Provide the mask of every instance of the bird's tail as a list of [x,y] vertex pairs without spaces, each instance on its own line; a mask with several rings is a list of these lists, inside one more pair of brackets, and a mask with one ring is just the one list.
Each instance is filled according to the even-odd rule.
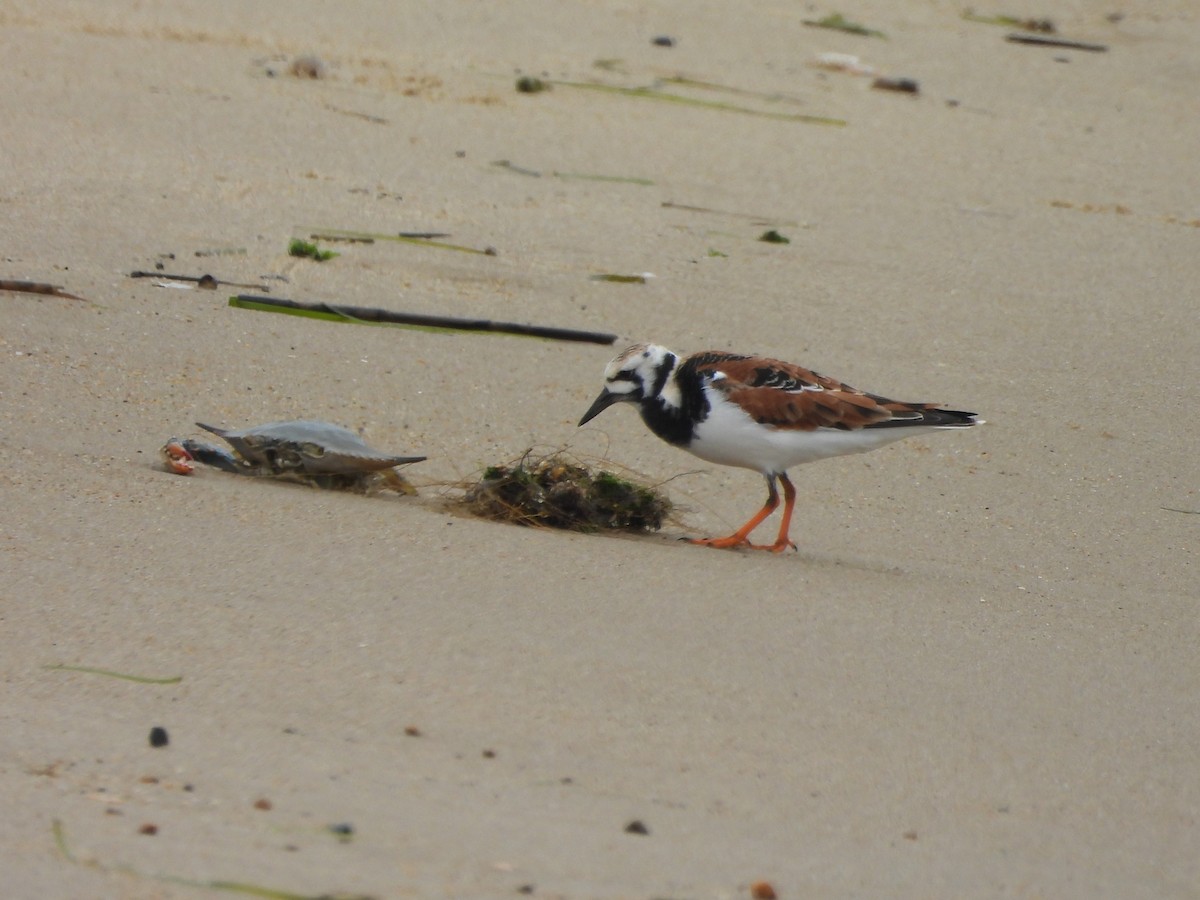
[[963,411],[932,408],[924,411],[922,424],[934,427],[949,428],[959,428],[985,424],[985,420],[979,418],[976,413]]

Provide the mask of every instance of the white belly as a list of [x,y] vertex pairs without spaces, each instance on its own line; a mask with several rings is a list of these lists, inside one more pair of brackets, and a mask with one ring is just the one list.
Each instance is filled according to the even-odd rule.
[[709,415],[697,428],[692,442],[687,449],[696,456],[713,463],[747,468],[764,473],[781,473],[796,465],[848,454],[866,452],[899,440],[940,429],[926,426],[876,428],[852,430],[821,428],[811,431],[778,428],[758,424],[739,407],[719,397],[710,395],[711,410]]

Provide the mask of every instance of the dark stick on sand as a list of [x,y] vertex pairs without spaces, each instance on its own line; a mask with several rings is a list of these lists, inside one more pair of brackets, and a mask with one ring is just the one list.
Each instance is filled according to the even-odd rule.
[[1105,45],[1087,43],[1035,34],[1011,33],[1006,36],[1006,40],[1010,42],[1037,46],[1072,49],[1093,52],[1106,52],[1109,48]]
[[284,299],[250,295],[238,295],[230,299],[230,305],[242,308],[298,314],[338,321],[414,326],[423,328],[500,333],[568,341],[612,345],[618,336],[611,334],[528,324],[400,312],[376,308],[333,305],[325,303],[307,304]]
[[17,280],[6,280],[0,279],[0,290],[7,291],[39,294],[59,297],[76,300],[84,300],[84,298],[68,293],[58,286],[46,283]]

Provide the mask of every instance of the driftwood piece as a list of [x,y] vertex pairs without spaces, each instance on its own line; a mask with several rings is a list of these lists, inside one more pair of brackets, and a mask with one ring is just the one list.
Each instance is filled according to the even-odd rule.
[[239,295],[230,298],[230,305],[239,308],[288,313],[336,321],[382,324],[462,331],[501,333],[566,341],[583,342],[610,345],[616,341],[618,335],[612,334],[529,324],[401,312],[376,308],[334,305],[326,303],[308,304],[285,299],[251,295]]

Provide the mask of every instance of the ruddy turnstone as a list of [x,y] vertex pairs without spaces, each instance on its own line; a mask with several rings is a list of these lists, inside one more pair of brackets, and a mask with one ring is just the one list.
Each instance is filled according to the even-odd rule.
[[[770,358],[707,350],[682,357],[657,344],[636,344],[619,355],[605,368],[606,386],[580,420],[580,427],[617,402],[638,403],[643,421],[657,436],[709,462],[752,469],[763,474],[768,484],[768,497],[762,508],[738,530],[725,538],[690,539],[694,543],[723,549],[743,545],[778,552],[796,546],[788,537],[797,492],[786,473],[791,466],[832,457],[868,451],[901,439],[938,430],[963,428],[983,423],[974,413],[937,408],[934,404],[895,401],[857,389],[797,365]],[[780,505],[776,481],[782,485],[785,504],[777,540],[771,545],[750,544],[749,535]]]

